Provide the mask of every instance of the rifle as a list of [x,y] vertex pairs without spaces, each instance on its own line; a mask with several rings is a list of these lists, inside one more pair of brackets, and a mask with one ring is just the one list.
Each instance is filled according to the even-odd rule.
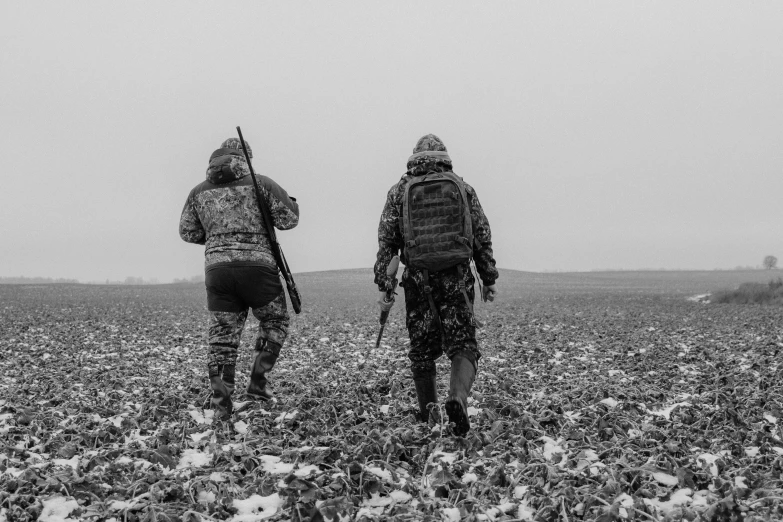
[[[398,256],[394,256],[391,260],[387,268],[387,277],[394,277],[391,288],[387,290],[384,300],[385,303],[393,303],[395,299],[394,297],[396,288],[398,283],[396,276],[399,266],[400,260]],[[389,315],[389,310],[385,311],[382,311],[380,317],[380,329],[376,343],[376,348],[379,347],[387,320]]]
[[250,171],[255,191],[257,203],[267,232],[269,237],[272,253],[275,259],[277,266],[285,281],[292,306],[296,314],[301,313],[301,296],[297,288],[280,245],[277,240],[275,229],[271,214],[267,204],[262,195],[256,177],[240,127],[236,127],[238,133],[244,155]]

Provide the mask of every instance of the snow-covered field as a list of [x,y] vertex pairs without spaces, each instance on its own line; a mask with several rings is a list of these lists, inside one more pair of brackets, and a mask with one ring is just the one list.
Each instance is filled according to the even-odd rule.
[[[229,426],[212,424],[211,411],[202,409],[207,395],[204,291],[199,285],[139,287],[63,285],[0,286],[0,374],[0,521],[33,520],[349,520],[657,520],[701,517],[705,520],[778,520],[783,518],[783,386],[781,382],[783,327],[780,308],[701,304],[686,298],[749,281],[766,282],[764,272],[644,272],[545,274],[501,271],[499,301],[477,305],[484,355],[469,405],[473,429],[465,439],[452,436],[447,425],[428,427],[414,422],[415,397],[405,355],[406,337],[400,305],[393,310],[381,349],[374,349],[378,313],[369,269],[303,274],[296,277],[305,298],[304,313],[297,317],[273,379],[280,399],[269,404],[242,403],[255,321],[247,323],[238,373],[239,411]],[[442,397],[447,386],[447,362],[440,361],[439,382]]]

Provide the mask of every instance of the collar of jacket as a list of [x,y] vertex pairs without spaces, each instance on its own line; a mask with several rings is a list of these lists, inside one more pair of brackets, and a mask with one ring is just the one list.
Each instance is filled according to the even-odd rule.
[[431,158],[437,161],[446,161],[450,162],[451,159],[447,152],[441,151],[422,151],[414,154],[408,158],[408,163],[416,160],[420,158]]

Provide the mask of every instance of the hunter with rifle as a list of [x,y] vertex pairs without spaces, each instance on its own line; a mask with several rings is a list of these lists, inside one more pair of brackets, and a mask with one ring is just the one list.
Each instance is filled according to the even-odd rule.
[[374,269],[375,281],[380,291],[381,324],[394,304],[393,294],[396,283],[396,264],[393,260],[399,252],[405,267],[400,285],[405,290],[406,324],[410,338],[409,357],[419,405],[420,421],[430,422],[430,405],[437,403],[436,360],[445,352],[451,361],[449,393],[444,405],[455,434],[463,437],[470,429],[466,400],[473,384],[481,355],[476,339],[477,322],[473,312],[475,279],[469,263],[473,260],[482,283],[482,300],[494,300],[498,275],[493,254],[490,226],[474,189],[452,171],[452,161],[443,142],[435,135],[429,134],[419,139],[407,163],[407,170],[400,181],[389,190],[378,228],[379,249]]
[[212,395],[211,401],[216,419],[227,420],[233,412],[232,394],[235,386],[235,369],[239,344],[249,308],[260,323],[255,340],[255,355],[246,397],[256,400],[268,400],[274,396],[267,377],[277,360],[288,333],[290,319],[280,274],[285,280],[295,313],[300,311],[300,298],[277,240],[275,229],[288,230],[298,225],[300,208],[295,200],[270,177],[255,175],[251,162],[252,151],[237,128],[240,138],[228,138],[210,157],[205,180],[190,192],[180,218],[179,233],[184,241],[205,246],[205,281],[209,314],[208,340],[209,344],[208,371]]

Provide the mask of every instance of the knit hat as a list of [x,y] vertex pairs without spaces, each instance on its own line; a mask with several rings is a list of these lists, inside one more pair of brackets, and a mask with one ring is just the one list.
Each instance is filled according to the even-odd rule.
[[409,169],[412,164],[417,164],[423,161],[440,161],[451,165],[451,160],[444,144],[440,138],[433,134],[427,134],[418,140],[413,150],[413,155],[408,158]]
[[[234,149],[238,149],[236,150],[242,151],[242,146],[240,140],[237,138],[234,137],[226,139],[221,145],[221,148]],[[248,142],[245,140],[245,145],[247,149],[248,155],[251,158],[253,158],[252,150]]]
[[413,150],[413,154],[415,154],[426,151],[433,151],[448,152],[444,144],[440,138],[433,134],[427,134],[419,139]]

